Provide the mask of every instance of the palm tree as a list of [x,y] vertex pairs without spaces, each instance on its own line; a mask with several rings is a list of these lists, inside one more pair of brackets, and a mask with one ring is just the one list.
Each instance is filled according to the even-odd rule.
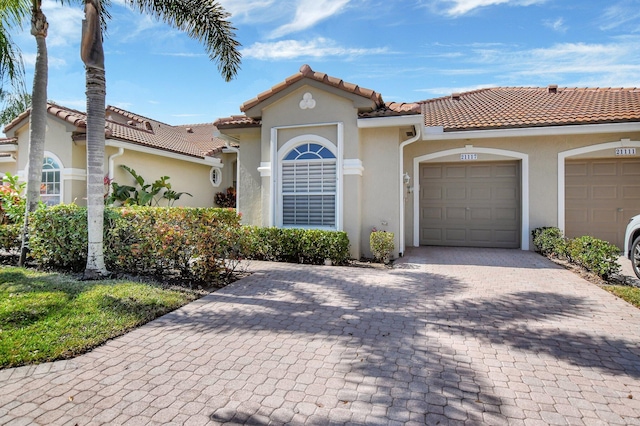
[[[87,104],[87,167],[88,247],[87,263],[84,274],[84,279],[96,279],[108,274],[104,263],[103,248],[104,183],[105,107],[106,85],[101,28],[99,20],[103,13],[100,0],[85,0],[85,12],[81,48],[81,57],[86,66]],[[168,24],[187,33],[190,37],[203,43],[211,60],[217,63],[218,69],[227,82],[236,75],[240,65],[239,43],[235,39],[235,29],[228,20],[230,15],[214,0],[126,0],[127,4]]]
[[21,25],[24,18],[28,15],[29,9],[29,4],[28,0],[3,0],[0,9],[0,81],[3,81],[7,76],[10,81],[20,80],[23,76],[23,69],[21,56],[19,51],[13,42],[9,33],[9,31],[12,27]]
[[29,228],[30,213],[34,212],[38,206],[40,199],[40,190],[46,128],[47,110],[48,58],[46,42],[48,23],[41,7],[41,0],[33,0],[31,12],[31,34],[36,38],[37,52],[35,66],[31,104],[30,123],[29,127],[30,135],[28,161],[28,170],[26,196],[26,207],[22,237],[22,244],[19,261],[20,267],[25,264],[28,250]]

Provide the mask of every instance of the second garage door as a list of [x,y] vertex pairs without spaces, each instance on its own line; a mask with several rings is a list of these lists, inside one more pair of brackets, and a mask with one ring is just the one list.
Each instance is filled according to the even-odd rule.
[[420,165],[420,245],[428,245],[510,248],[520,248],[521,223],[520,176],[519,162],[443,163],[425,163]]
[[595,159],[593,160],[578,160],[567,161],[565,167],[565,230],[566,236],[571,238],[585,235],[589,235],[609,242],[622,248],[626,225],[631,217],[640,213],[640,159]]

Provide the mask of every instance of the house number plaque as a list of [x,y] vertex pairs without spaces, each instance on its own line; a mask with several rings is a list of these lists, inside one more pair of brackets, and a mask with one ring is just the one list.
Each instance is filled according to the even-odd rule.
[[618,156],[631,156],[636,154],[636,148],[616,148],[615,151],[615,155]]
[[477,154],[461,154],[460,156],[460,160],[465,161],[473,160],[477,160],[478,157]]

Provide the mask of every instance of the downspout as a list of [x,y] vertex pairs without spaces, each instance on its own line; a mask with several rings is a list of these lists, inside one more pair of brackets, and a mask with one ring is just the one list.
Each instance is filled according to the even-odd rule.
[[114,177],[114,162],[115,158],[116,158],[123,155],[124,153],[124,148],[120,146],[117,153],[111,155],[108,159],[108,174],[107,174],[109,181],[109,188],[108,193],[110,194],[112,190],[111,183],[113,181]]
[[[416,133],[415,136],[401,143],[399,147],[399,205],[400,211],[399,224],[399,251],[400,255],[403,255],[405,250],[405,185],[403,180],[404,174],[404,147],[419,140],[421,136],[420,128],[413,126]],[[415,187],[415,181],[416,177],[414,175],[414,189]]]

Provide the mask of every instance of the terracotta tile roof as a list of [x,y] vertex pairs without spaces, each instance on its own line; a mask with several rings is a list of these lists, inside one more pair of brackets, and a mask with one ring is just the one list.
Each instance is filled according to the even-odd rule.
[[[226,145],[225,141],[213,136],[216,129],[213,123],[209,123],[175,126],[167,124],[112,106],[107,106],[106,113],[105,131],[107,138],[120,140],[138,145],[154,148],[195,157],[211,156],[221,151]],[[48,104],[47,110],[49,114],[53,115],[75,126],[77,130],[74,134],[74,139],[84,139],[86,132],[86,113],[53,104]],[[31,114],[28,109],[5,127],[5,133]]]
[[386,104],[382,107],[370,112],[360,113],[358,117],[363,118],[387,117],[391,116],[412,115],[416,115],[421,113],[421,103],[404,103],[392,102]]
[[640,121],[640,88],[559,88],[555,85],[544,88],[528,87],[502,87],[481,89],[422,102],[425,126],[442,126],[447,131],[494,129],[587,124],[614,123]]
[[213,123],[219,129],[241,128],[254,127],[260,127],[261,123],[261,120],[255,120],[246,116],[242,115],[238,115],[229,117],[220,118]]
[[14,137],[12,138],[0,138],[0,145],[4,145],[17,144],[18,139]]
[[324,73],[313,71],[309,65],[305,64],[300,68],[299,72],[287,78],[282,82],[274,86],[270,89],[257,95],[257,97],[246,102],[241,105],[240,110],[244,112],[261,102],[293,85],[295,83],[305,78],[308,78],[348,92],[354,94],[370,99],[374,103],[376,107],[381,107],[384,103],[380,94],[370,89],[363,88],[357,85],[343,81],[342,79],[330,76]]

